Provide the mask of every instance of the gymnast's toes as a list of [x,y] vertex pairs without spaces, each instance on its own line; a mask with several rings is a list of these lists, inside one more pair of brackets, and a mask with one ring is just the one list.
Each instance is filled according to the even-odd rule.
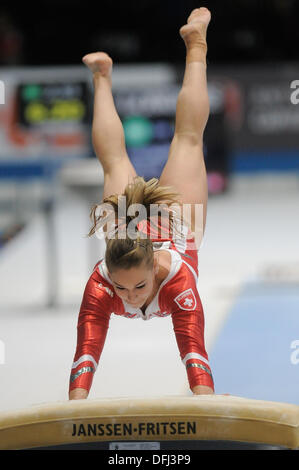
[[99,73],[104,76],[109,76],[111,72],[112,68],[113,62],[109,55],[104,52],[94,52],[96,53],[92,53],[85,55],[82,59],[83,63],[93,72],[91,73]]

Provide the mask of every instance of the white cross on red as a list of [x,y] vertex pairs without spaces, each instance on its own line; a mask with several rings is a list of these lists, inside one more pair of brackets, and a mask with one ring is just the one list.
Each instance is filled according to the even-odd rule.
[[186,298],[184,302],[184,305],[191,306],[193,304],[193,300],[190,298]]

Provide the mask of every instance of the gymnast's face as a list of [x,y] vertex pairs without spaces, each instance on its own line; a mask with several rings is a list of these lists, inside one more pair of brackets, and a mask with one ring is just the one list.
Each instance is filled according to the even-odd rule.
[[141,308],[151,296],[154,290],[156,284],[155,282],[155,278],[158,273],[159,266],[156,259],[154,257],[154,264],[152,269],[149,269],[144,262],[139,266],[128,269],[119,269],[108,274],[113,284],[116,293],[121,299],[135,308]]

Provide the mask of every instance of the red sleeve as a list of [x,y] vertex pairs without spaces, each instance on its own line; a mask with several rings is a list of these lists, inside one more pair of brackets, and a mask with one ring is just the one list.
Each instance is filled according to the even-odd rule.
[[97,367],[104,345],[109,325],[109,322],[112,311],[112,301],[113,293],[108,286],[95,271],[89,279],[86,285],[80,309],[77,327],[77,345],[70,377],[69,392],[75,388],[82,388],[89,391],[92,383],[94,373]]
[[178,310],[172,314],[172,319],[177,342],[181,358],[186,368],[189,384],[191,390],[197,385],[205,385],[211,387],[214,391],[214,386],[212,374],[210,367],[206,350],[205,350],[203,334],[202,313],[200,310],[195,310],[191,312]]
[[208,355],[205,348],[204,333],[204,314],[202,305],[195,281],[193,277],[189,272],[187,267],[183,271],[175,281],[171,287],[170,296],[170,300],[172,303],[172,321],[180,356],[186,368],[189,384],[191,390],[197,385],[205,385],[211,387],[214,391],[214,384],[211,369],[209,364]]

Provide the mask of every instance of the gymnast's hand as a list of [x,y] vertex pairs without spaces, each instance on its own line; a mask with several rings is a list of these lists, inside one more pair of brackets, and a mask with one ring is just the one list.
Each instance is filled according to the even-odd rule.
[[69,392],[69,400],[75,400],[82,399],[86,399],[88,395],[88,391],[86,389],[80,388],[75,388]]

